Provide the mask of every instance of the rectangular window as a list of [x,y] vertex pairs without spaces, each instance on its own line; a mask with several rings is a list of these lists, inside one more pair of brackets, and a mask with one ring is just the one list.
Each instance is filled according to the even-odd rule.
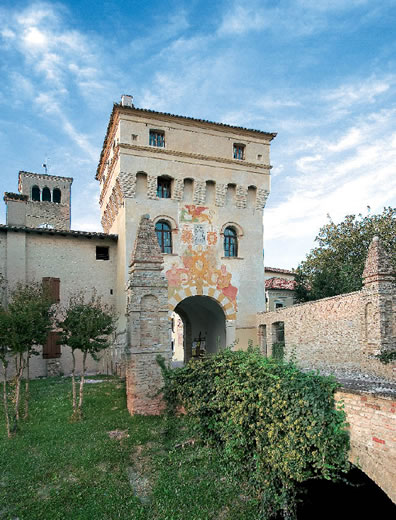
[[162,177],[157,178],[157,196],[160,198],[171,198],[171,179],[166,178]]
[[42,284],[44,292],[49,296],[51,302],[54,303],[59,303],[60,301],[60,279],[58,278],[49,277],[46,277],[42,278]]
[[165,147],[165,134],[163,131],[155,130],[150,130],[149,135],[149,144],[150,146],[161,147]]
[[96,259],[99,260],[109,260],[109,247],[97,246],[96,247]]
[[245,145],[241,144],[234,144],[233,151],[233,157],[234,159],[243,160],[245,157]]
[[43,358],[48,359],[57,358],[61,357],[61,347],[59,343],[58,345],[59,336],[58,332],[52,331],[48,333],[46,342],[43,346],[43,350],[42,354]]

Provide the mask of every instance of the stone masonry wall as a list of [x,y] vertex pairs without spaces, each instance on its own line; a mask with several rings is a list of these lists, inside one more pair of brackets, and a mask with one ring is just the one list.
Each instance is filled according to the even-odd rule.
[[365,473],[396,503],[396,401],[395,397],[375,395],[359,391],[343,390],[336,393],[336,401],[343,404],[349,426],[350,440],[351,444],[350,461]]

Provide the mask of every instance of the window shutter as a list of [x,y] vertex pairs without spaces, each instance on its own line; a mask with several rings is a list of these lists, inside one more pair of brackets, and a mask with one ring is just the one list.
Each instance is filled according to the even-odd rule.
[[49,331],[46,342],[43,346],[43,358],[48,359],[58,358],[61,357],[61,346],[58,344],[59,336],[58,332],[54,331]]
[[42,280],[43,288],[48,294],[51,302],[54,303],[59,303],[60,301],[60,278],[44,277]]

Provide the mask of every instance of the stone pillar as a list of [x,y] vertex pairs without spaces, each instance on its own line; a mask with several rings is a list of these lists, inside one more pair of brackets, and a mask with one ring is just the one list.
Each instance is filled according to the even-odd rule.
[[362,342],[365,352],[369,354],[377,354],[396,350],[396,290],[394,274],[387,253],[378,237],[374,237],[370,245],[363,274],[363,286],[362,296],[363,306],[362,310],[361,329]]
[[158,354],[165,358],[166,362],[170,362],[171,355],[170,326],[168,316],[168,284],[163,272],[163,257],[158,244],[154,226],[148,215],[143,215],[140,222],[130,264],[129,277],[127,288],[127,334],[128,340],[126,369],[127,401],[128,410],[132,414],[155,415],[161,413],[164,407],[161,396],[157,394],[163,384],[160,368],[156,360]]

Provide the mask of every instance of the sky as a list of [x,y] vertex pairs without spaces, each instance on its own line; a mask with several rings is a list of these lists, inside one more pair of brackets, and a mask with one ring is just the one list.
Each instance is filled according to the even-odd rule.
[[[26,2],[2,0],[0,8],[0,192],[17,192],[17,175],[19,170],[45,173],[42,164],[47,163],[49,174],[73,177],[72,196],[72,229],[101,231],[98,200],[99,184],[94,178],[112,106],[124,94],[134,95],[134,106],[278,133],[271,146],[271,192],[264,214],[264,238],[265,264],[272,267],[295,268],[314,245],[315,236],[328,219],[339,222],[348,214],[380,213],[383,206],[396,206],[396,5],[394,0],[268,0],[110,1]],[[0,223],[5,223],[5,203],[0,201]]]

